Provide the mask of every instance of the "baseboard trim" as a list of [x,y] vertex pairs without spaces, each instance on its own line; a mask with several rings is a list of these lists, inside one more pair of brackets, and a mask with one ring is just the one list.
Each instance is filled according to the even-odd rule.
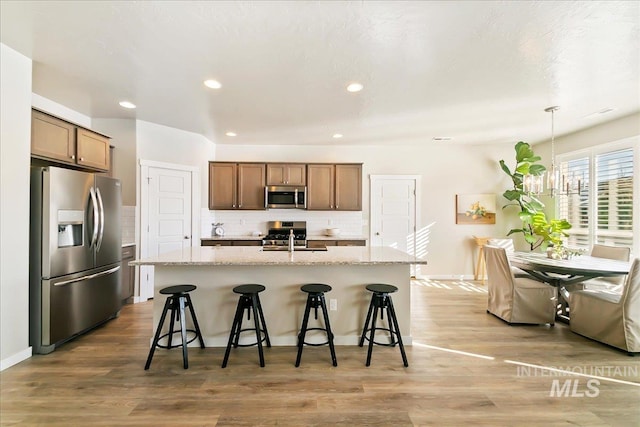
[[28,348],[22,351],[0,361],[0,372],[23,361],[31,357],[32,355],[32,347],[28,347]]
[[[446,274],[442,275],[421,275],[416,278],[421,279],[429,280],[427,279],[438,280],[462,280],[466,281],[470,280],[474,280],[474,275]],[[482,281],[482,278],[477,279]]]

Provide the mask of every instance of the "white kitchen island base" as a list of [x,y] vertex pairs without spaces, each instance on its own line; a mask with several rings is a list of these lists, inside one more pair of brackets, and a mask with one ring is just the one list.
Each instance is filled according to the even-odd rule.
[[[226,347],[239,295],[231,291],[236,285],[256,283],[264,285],[266,289],[260,296],[271,344],[277,346],[295,346],[304,311],[307,294],[299,289],[306,283],[323,283],[332,286],[332,291],[324,295],[330,308],[332,299],[337,301],[337,310],[328,312],[336,345],[357,345],[361,334],[371,296],[364,286],[371,283],[385,283],[398,287],[398,291],[392,294],[394,306],[405,345],[411,345],[410,305],[410,264],[425,264],[427,262],[391,248],[353,247],[332,247],[326,252],[265,252],[255,247],[204,247],[191,248],[150,259],[135,261],[130,265],[154,265],[154,327],[158,324],[165,298],[158,291],[167,286],[182,284],[192,284],[198,287],[190,296],[207,347]],[[326,342],[326,336],[319,332],[309,334],[307,341]],[[240,342],[255,342],[255,334],[247,331]],[[253,327],[253,319],[248,321],[245,313],[243,328]],[[317,326],[324,327],[320,311]],[[313,314],[310,319],[310,327],[317,324]],[[385,327],[388,319],[385,312]]]

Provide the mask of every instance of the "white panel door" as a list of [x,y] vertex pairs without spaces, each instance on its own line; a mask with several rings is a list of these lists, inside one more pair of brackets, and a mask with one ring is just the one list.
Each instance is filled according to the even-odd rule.
[[370,241],[372,246],[390,246],[411,254],[415,254],[416,208],[416,193],[417,179],[413,177],[395,177],[383,176],[379,177],[371,176],[371,232]]
[[[193,172],[188,170],[174,169],[150,166],[143,168],[142,176],[143,194],[142,221],[146,226],[142,229],[141,244],[141,257],[152,257],[164,253],[190,247],[192,240],[192,192]],[[144,301],[153,297],[154,269],[148,266],[140,266],[140,300]]]
[[149,256],[154,256],[164,253],[185,248],[191,247],[191,205],[191,172],[185,171],[157,168],[149,168],[148,180],[149,184],[149,217],[148,228]]

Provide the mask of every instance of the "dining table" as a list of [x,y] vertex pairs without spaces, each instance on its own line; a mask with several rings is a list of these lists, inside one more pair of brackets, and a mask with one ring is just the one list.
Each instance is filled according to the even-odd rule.
[[586,255],[575,255],[568,259],[559,259],[549,258],[545,253],[527,252],[514,252],[508,255],[511,265],[519,268],[535,279],[558,288],[558,300],[557,320],[568,322],[570,317],[570,312],[568,304],[568,286],[580,283],[593,278],[627,275],[630,270],[631,262],[614,260]]

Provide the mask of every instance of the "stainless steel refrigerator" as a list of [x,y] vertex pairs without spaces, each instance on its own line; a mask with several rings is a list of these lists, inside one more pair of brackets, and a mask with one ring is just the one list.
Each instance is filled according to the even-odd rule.
[[121,305],[120,293],[121,283],[121,189],[119,180],[95,174],[54,167],[31,167],[30,258],[30,342],[34,353],[46,354],[52,352],[60,344],[118,315]]

